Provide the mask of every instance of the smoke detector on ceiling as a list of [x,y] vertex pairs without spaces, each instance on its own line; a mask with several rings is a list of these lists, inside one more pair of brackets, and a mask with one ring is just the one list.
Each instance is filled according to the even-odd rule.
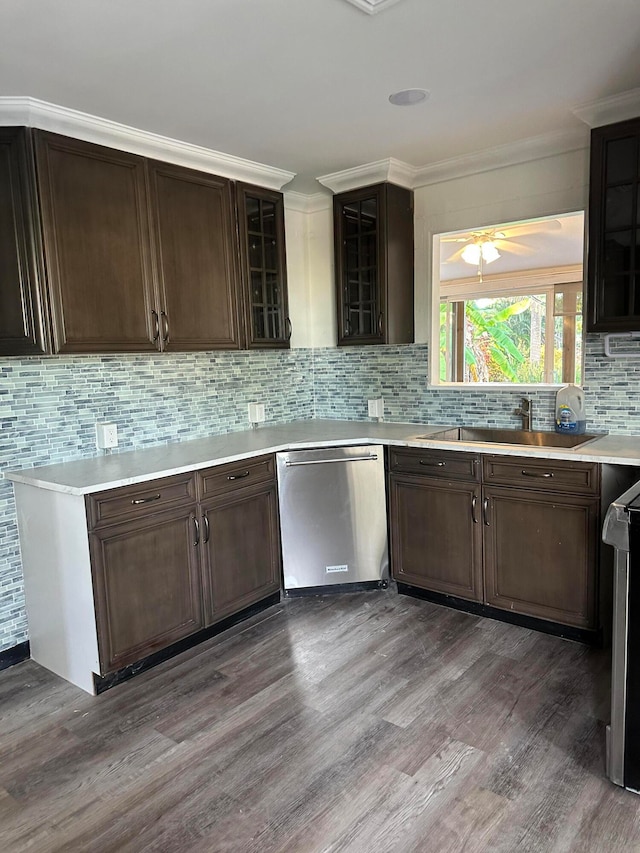
[[346,0],[350,3],[369,15],[375,14],[399,2],[399,0]]

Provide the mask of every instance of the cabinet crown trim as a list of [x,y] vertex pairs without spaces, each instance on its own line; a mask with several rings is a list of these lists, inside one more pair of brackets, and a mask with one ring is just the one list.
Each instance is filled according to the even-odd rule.
[[417,167],[392,158],[358,166],[338,172],[318,177],[319,182],[337,194],[381,182],[387,182],[411,189],[469,176],[579,150],[587,150],[589,146],[589,136],[586,127],[568,130],[556,131],[443,160]]
[[89,142],[137,154],[148,158],[169,161],[178,165],[279,191],[295,177],[295,173],[252,161],[115,122],[110,120],[30,97],[0,96],[0,126],[28,126],[69,136]]
[[348,169],[318,177],[318,182],[335,193],[340,193],[379,183],[388,182],[410,189],[414,187],[417,168],[394,158],[388,158]]
[[315,193],[310,195],[306,195],[295,191],[285,191],[284,196],[284,205],[286,210],[309,214],[319,212],[332,210],[332,196],[321,193]]
[[640,116],[640,87],[608,97],[586,103],[573,108],[573,114],[592,128],[620,122]]

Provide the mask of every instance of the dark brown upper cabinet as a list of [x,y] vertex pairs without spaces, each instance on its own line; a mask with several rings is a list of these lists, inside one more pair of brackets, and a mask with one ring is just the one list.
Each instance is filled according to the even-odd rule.
[[291,335],[291,325],[288,313],[283,194],[239,182],[236,187],[238,220],[246,344],[247,348],[288,348]]
[[48,328],[48,308],[42,286],[41,254],[38,249],[38,228],[33,180],[33,167],[30,132],[27,128],[7,127],[0,129],[0,355],[32,355],[45,353],[49,347]]
[[241,346],[238,317],[238,279],[234,225],[233,188],[231,182],[226,179],[166,163],[150,161],[149,166],[150,190],[154,245],[154,258],[159,291],[159,301],[154,313],[159,349],[180,351],[191,350],[236,349]]
[[62,353],[155,350],[159,332],[153,313],[155,304],[149,231],[145,160],[135,155],[40,131],[35,131],[38,186],[41,206],[42,230],[52,313],[53,351]]
[[4,127],[0,131],[0,356],[46,353],[145,352],[289,347],[290,328],[287,303],[283,195],[204,173],[44,131]]
[[640,117],[629,121],[594,129],[591,134],[591,163],[590,172],[587,331],[599,332],[640,331]]
[[389,183],[382,184],[334,195],[334,224],[338,327],[338,345],[411,343],[414,339],[414,265],[413,242],[413,195],[411,191]]

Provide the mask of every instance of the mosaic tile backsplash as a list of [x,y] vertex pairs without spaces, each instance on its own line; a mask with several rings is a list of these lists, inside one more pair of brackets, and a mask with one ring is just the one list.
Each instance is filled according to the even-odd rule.
[[[411,345],[269,352],[170,354],[155,356],[83,356],[0,360],[0,469],[28,467],[95,455],[95,422],[102,419],[118,423],[120,451],[247,428],[247,402],[265,401],[267,421],[273,423],[305,418],[367,419],[367,399],[382,396],[385,402],[385,420],[419,423],[518,426],[518,420],[512,413],[521,395],[517,392],[491,392],[427,389],[427,346]],[[588,336],[585,348],[585,389],[588,429],[640,436],[640,355],[623,359],[606,359],[601,336]],[[0,652],[28,638],[12,484],[0,480]],[[552,429],[555,392],[537,391],[530,393],[534,409],[534,428]]]
[[[313,417],[312,351],[306,349],[286,352],[192,353],[143,356],[81,356],[0,360],[0,469],[24,468],[95,456],[95,421],[112,421],[118,424],[119,450],[127,450],[248,428],[247,403],[265,401],[267,423]],[[21,566],[12,483],[0,479],[0,652],[27,639]]]
[[[385,420],[448,425],[517,427],[520,421],[513,413],[523,393],[518,391],[495,391],[427,389],[427,345],[398,346],[325,349],[314,351],[314,384],[315,418],[367,419],[367,398],[384,397]],[[604,355],[603,337],[588,334],[585,344],[584,387],[588,430],[640,436],[640,340],[624,348],[627,353],[634,346],[636,354],[628,358],[609,358]],[[526,391],[533,402],[533,429],[553,429],[555,408],[555,390]]]

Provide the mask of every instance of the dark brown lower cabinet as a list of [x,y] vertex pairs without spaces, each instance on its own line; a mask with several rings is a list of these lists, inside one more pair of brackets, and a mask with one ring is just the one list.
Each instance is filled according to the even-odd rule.
[[239,489],[202,503],[203,531],[203,569],[206,622],[211,624],[264,598],[280,589],[280,550],[279,543],[276,487],[274,481]]
[[485,596],[488,605],[583,628],[595,627],[599,502],[598,498],[557,494],[552,495],[529,490],[484,487],[486,521],[484,532]]
[[599,467],[592,463],[488,455],[474,468],[471,454],[465,468],[459,452],[406,449],[393,449],[390,458],[390,498],[392,574],[397,581],[427,590],[483,603],[491,607],[583,629],[597,628],[599,497]]
[[156,513],[99,529],[90,535],[101,670],[104,674],[132,663],[193,633],[203,627],[201,589],[196,529],[196,505],[178,510]]
[[89,495],[86,502],[101,674],[112,672],[142,659],[277,592],[280,588],[280,549],[274,456],[269,455],[192,473],[187,473]]
[[423,477],[395,476],[391,480],[392,532],[392,563],[397,581],[476,601],[483,601],[482,568],[482,531],[478,519],[480,496],[480,486],[476,483],[466,483]]

